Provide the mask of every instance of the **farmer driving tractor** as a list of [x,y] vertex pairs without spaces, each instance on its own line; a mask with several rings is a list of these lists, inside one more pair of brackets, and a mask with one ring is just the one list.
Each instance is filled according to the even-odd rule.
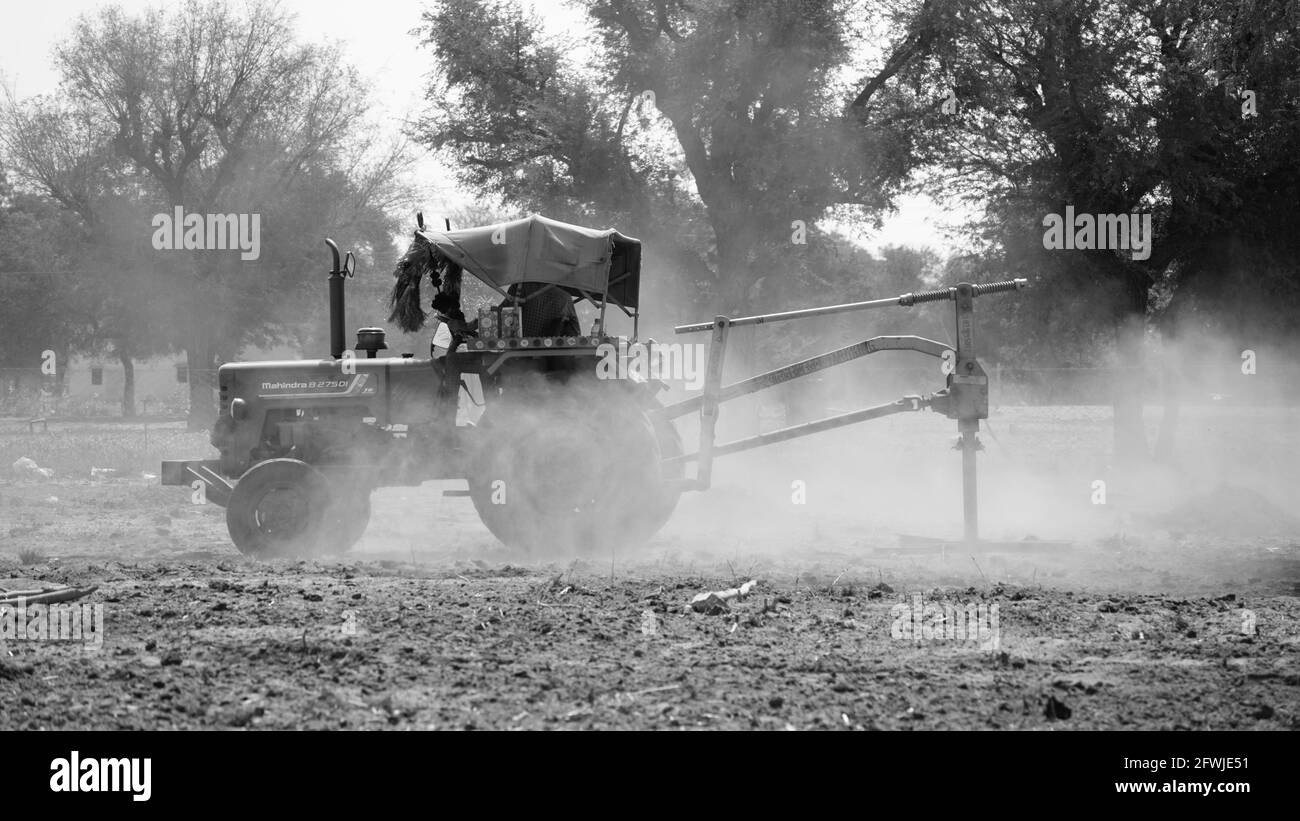
[[[397,279],[390,297],[390,320],[407,332],[414,332],[423,327],[428,316],[419,305],[421,280],[428,275],[437,292],[431,303],[434,314],[441,324],[435,332],[433,347],[443,353],[457,349],[466,338],[478,335],[478,319],[467,320],[460,302],[462,267],[437,249],[422,232],[417,232],[416,238],[398,263],[394,275]],[[577,335],[582,332],[572,298],[562,289],[552,284],[524,279],[507,285],[504,300],[495,308],[521,307],[522,335],[526,337],[547,337]]]

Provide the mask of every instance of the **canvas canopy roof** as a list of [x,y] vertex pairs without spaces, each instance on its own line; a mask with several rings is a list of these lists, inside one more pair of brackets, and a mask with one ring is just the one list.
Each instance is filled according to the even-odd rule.
[[555,284],[574,296],[585,296],[596,302],[606,301],[633,310],[637,305],[641,254],[640,241],[623,235],[612,229],[591,229],[556,221],[537,214],[522,219],[491,225],[452,231],[425,229],[418,232],[444,255],[478,278],[504,292],[512,284],[524,282]]

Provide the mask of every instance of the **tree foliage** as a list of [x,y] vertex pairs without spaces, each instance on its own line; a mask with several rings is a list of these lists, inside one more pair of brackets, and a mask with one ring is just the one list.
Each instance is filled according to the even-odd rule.
[[888,204],[888,181],[876,156],[874,136],[844,114],[847,87],[840,75],[848,50],[845,2],[740,1],[699,3],[595,1],[584,4],[596,36],[587,42],[549,38],[517,4],[479,0],[433,4],[421,34],[440,68],[428,92],[429,114],[416,126],[416,139],[452,155],[466,185],[528,210],[544,210],[561,218],[623,221],[649,241],[648,263],[677,273],[676,284],[696,302],[736,313],[751,309],[759,282],[780,275],[806,279],[806,247],[792,239],[796,221],[811,227],[835,205],[847,204],[871,215]]
[[[55,53],[67,100],[11,102],[4,115],[6,147],[23,182],[78,216],[89,244],[83,260],[113,271],[105,280],[115,317],[98,335],[141,355],[174,345],[186,351],[191,377],[191,425],[204,426],[214,415],[213,377],[216,365],[234,357],[245,344],[293,335],[322,302],[314,274],[325,267],[324,234],[330,234],[343,246],[361,248],[364,258],[387,252],[393,227],[388,212],[404,193],[396,183],[407,159],[401,142],[381,143],[365,134],[366,86],[326,45],[298,41],[290,17],[274,3],[259,0],[237,8],[222,2],[189,2],[132,16],[113,6],[81,18]],[[178,206],[187,214],[258,214],[261,228],[260,256],[247,261],[236,251],[154,249],[152,215],[172,215]]]

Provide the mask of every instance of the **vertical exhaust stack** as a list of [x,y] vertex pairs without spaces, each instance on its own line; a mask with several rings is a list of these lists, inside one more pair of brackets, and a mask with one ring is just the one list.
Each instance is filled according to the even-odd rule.
[[329,275],[330,355],[335,359],[341,359],[346,346],[344,325],[345,314],[344,277],[352,274],[347,265],[353,260],[350,251],[341,265],[338,245],[331,239],[324,240],[331,250],[333,267]]

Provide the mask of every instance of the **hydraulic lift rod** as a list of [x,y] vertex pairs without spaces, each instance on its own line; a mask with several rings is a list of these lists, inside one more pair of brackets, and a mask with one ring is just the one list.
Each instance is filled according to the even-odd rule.
[[[844,312],[894,306],[908,307],[926,302],[956,300],[956,288],[945,288],[929,291],[903,294],[897,297],[879,299],[828,306],[730,319],[728,325],[733,327],[762,324],[793,319],[814,317]],[[972,297],[1024,288],[1027,284],[1027,278],[1018,278],[1013,280],[994,283],[973,285]],[[714,322],[704,322],[674,327],[677,334],[708,331],[714,328]]]

